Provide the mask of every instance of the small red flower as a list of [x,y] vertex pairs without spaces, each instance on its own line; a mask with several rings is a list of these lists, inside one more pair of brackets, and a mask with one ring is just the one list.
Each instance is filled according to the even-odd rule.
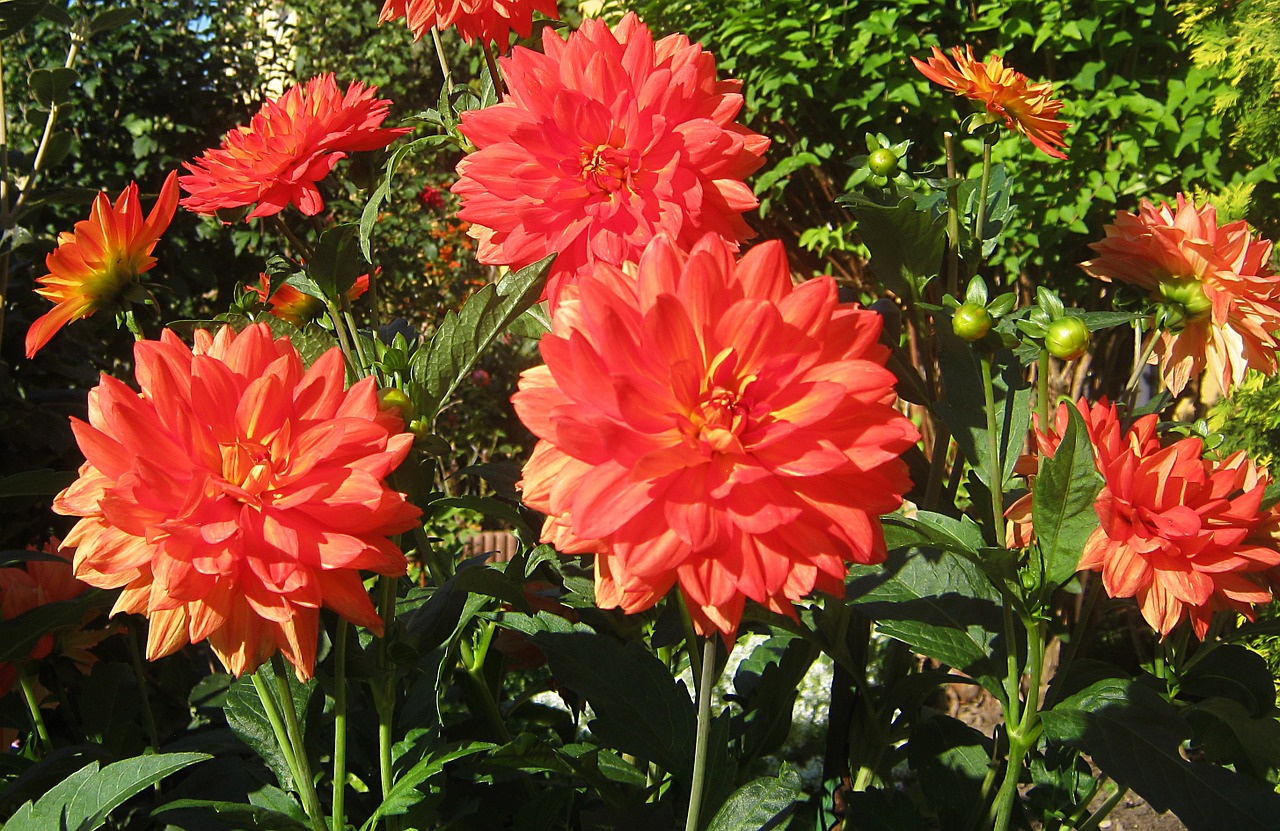
[[291,87],[280,99],[266,102],[247,126],[240,126],[227,133],[220,147],[211,149],[192,162],[183,163],[188,172],[178,181],[188,194],[180,204],[194,213],[206,214],[256,204],[248,218],[275,215],[291,203],[307,216],[318,214],[325,204],[315,184],[327,176],[338,162],[351,153],[383,148],[410,129],[378,127],[389,114],[390,101],[376,98],[376,89],[354,81],[343,94],[331,73],[315,76],[304,84]]
[[513,403],[520,418],[539,439],[521,482],[526,503],[548,515],[541,537],[563,552],[595,554],[596,604],[633,613],[649,608],[677,584],[687,601],[699,632],[733,636],[748,598],[783,614],[794,614],[791,604],[815,589],[840,596],[848,562],[877,563],[886,556],[879,515],[897,508],[910,483],[900,455],[919,438],[912,424],[894,409],[894,376],[883,366],[889,351],[877,342],[882,319],[874,312],[838,304],[835,281],[821,277],[793,287],[782,244],[770,242],[754,247],[736,264],[730,243],[708,234],[686,255],[666,236],[648,245],[634,275],[600,264],[565,296],[539,349],[547,365],[524,372]]
[[77,481],[55,498],[55,512],[82,517],[63,544],[75,550],[76,577],[98,587],[123,589],[112,611],[142,614],[151,619],[146,656],[152,660],[205,639],[230,673],[251,672],[279,650],[303,679],[313,674],[321,606],[358,625],[380,633],[382,623],[364,587],[361,569],[392,576],[406,573],[406,559],[386,537],[413,528],[420,511],[383,481],[407,454],[414,438],[396,416],[380,411],[372,377],[344,390],[344,359],[335,347],[307,369],[289,339],[274,340],[266,324],[254,324],[238,334],[226,326],[215,335],[197,329],[193,351],[167,330],[159,341],[142,341],[134,349],[140,393],[106,374],[89,395],[89,423],[72,419],[72,429],[86,458]]
[[506,52],[510,44],[510,36],[513,30],[524,39],[532,34],[533,14],[538,11],[552,19],[559,19],[555,0],[385,0],[379,19],[379,24],[403,17],[417,40],[433,27],[442,31],[453,25],[466,43],[473,43],[478,40],[484,43],[495,42],[501,52]]
[[113,204],[106,193],[95,196],[88,220],[76,223],[72,232],[61,232],[57,246],[46,258],[48,274],[36,280],[41,286],[36,293],[54,302],[56,307],[32,323],[26,335],[26,356],[30,358],[49,341],[56,331],[71,321],[115,306],[128,288],[136,284],[140,276],[157,265],[151,252],[172,220],[178,203],[177,171],[169,174],[149,215],[143,219],[136,182],[128,185]]
[[992,55],[984,63],[976,60],[971,47],[951,49],[954,65],[936,45],[926,62],[912,56],[912,61],[918,70],[932,81],[983,106],[994,117],[1003,118],[1006,128],[1027,136],[1037,148],[1054,158],[1066,159],[1064,133],[1070,125],[1056,118],[1064,102],[1052,98],[1053,91],[1051,83],[1031,83],[1025,75],[1006,66],[1001,56]]
[[[244,291],[257,295],[260,301],[269,305],[271,314],[300,328],[324,314],[325,310],[324,302],[287,284],[280,284],[269,297],[270,279],[265,273],[261,273],[259,286],[247,285]],[[370,277],[367,273],[358,277],[344,296],[348,302],[353,302],[368,292]]]
[[443,210],[445,206],[444,197],[440,190],[427,183],[418,195],[417,200],[422,207],[431,210],[438,211]]

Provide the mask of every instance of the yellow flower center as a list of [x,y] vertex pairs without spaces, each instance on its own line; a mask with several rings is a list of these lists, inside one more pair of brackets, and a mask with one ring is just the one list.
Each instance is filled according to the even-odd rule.
[[242,501],[257,502],[260,494],[270,488],[274,475],[274,466],[269,451],[259,443],[237,441],[233,443],[220,445],[222,460],[222,476],[228,484],[243,490],[248,498]]
[[635,167],[635,156],[634,152],[607,145],[600,145],[582,152],[580,175],[582,180],[592,190],[612,194],[621,190],[629,190],[632,173]]

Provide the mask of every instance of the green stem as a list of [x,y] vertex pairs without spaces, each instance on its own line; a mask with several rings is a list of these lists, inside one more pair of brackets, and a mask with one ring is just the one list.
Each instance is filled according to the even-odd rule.
[[348,629],[349,625],[346,619],[340,618],[337,626],[335,648],[335,727],[333,784],[331,824],[336,831],[342,831],[346,828],[345,819],[345,792],[347,776],[347,689],[346,668]]
[[693,773],[689,806],[684,831],[698,831],[706,769],[707,754],[711,722],[711,699],[714,680],[715,650],[713,637],[708,637],[703,643],[700,679],[698,690],[697,727]]
[[981,356],[984,399],[986,412],[988,447],[988,483],[991,499],[995,537],[994,544],[998,547],[1005,546],[1005,528],[1003,502],[1003,468],[1000,457],[1000,445],[994,397],[994,388],[992,376],[992,356],[984,351]]
[[[274,697],[260,671],[251,674],[251,679],[263,705],[264,711],[271,726],[281,752],[284,757],[291,776],[295,783],[299,782],[300,778],[291,742],[277,706]],[[300,790],[302,786],[295,785]]]
[[1037,413],[1039,421],[1039,429],[1046,432],[1050,429],[1049,414],[1050,407],[1049,396],[1049,379],[1050,363],[1048,350],[1042,347],[1039,352],[1037,367]]
[[434,25],[431,29],[432,36],[438,60],[442,71],[445,88],[447,95],[451,97],[454,90],[453,77],[444,49],[438,29]]
[[1006,725],[1009,742],[1009,756],[1004,779],[995,801],[996,815],[994,831],[1007,831],[1011,823],[1017,796],[1017,786],[1020,779],[1026,754],[1035,745],[1041,732],[1039,720],[1039,691],[1043,666],[1044,640],[1044,624],[1038,620],[1024,619],[1023,623],[1026,630],[1029,666],[1028,695],[1020,717],[1015,725],[1012,719],[1006,717]]
[[153,752],[159,753],[159,741],[158,732],[151,704],[146,675],[144,669],[141,651],[137,641],[138,630],[131,618],[128,625],[128,644],[131,660],[138,683],[145,727]]
[[982,258],[983,236],[985,228],[985,220],[991,172],[991,139],[984,141],[983,150],[983,162],[980,188],[979,201],[976,209],[975,224],[975,241],[977,248],[977,255],[974,262],[980,262]]
[[350,334],[351,342],[354,348],[354,352],[358,362],[360,375],[363,377],[371,374],[370,367],[356,323],[350,311],[343,310],[342,315]]
[[1123,394],[1129,396],[1133,394],[1150,357],[1154,350],[1161,331],[1153,328],[1143,344],[1139,357],[1135,360],[1132,372],[1126,383]]
[[297,236],[284,220],[279,213],[272,215],[269,221],[275,226],[295,249],[299,257],[303,259],[306,264],[310,265],[312,261],[312,252],[309,246]]
[[959,190],[956,157],[954,146],[954,134],[948,131],[943,133],[946,159],[947,178],[950,183],[947,190],[947,259],[946,292],[954,296],[958,293],[960,281],[959,266],[959,237],[960,233],[959,210]]
[[326,299],[326,311],[332,323],[347,367],[355,374],[361,374],[361,366],[352,348],[341,313],[336,304],[331,300]]
[[489,43],[487,40],[482,39],[481,44],[485,60],[492,82],[496,98],[498,103],[502,103],[504,99],[503,83],[498,71],[495,59]]
[[681,621],[685,637],[686,652],[689,660],[691,672],[694,678],[701,678],[703,671],[703,664],[695,645],[699,641],[683,592],[676,592]]
[[305,811],[318,831],[327,831],[324,816],[315,787],[314,779],[305,747],[305,740],[295,711],[292,691],[287,675],[288,671],[278,651],[272,656],[271,663],[283,713],[287,739],[292,748],[297,774],[295,781],[302,799]]
[[381,794],[385,800],[389,795],[393,785],[392,750],[392,732],[394,709],[394,692],[395,671],[390,662],[388,651],[388,640],[394,623],[395,607],[395,584],[393,578],[382,575],[379,579],[380,597],[380,612],[383,622],[383,637],[378,641],[377,654],[377,665],[381,675],[379,692],[376,702],[379,723],[378,728]]
[[35,694],[34,685],[25,662],[20,662],[16,664],[18,678],[34,730],[43,749],[46,754],[52,751],[52,743]]
[[1095,812],[1082,824],[1078,827],[1077,831],[1095,831],[1100,828],[1100,824],[1120,802],[1130,790],[1127,786],[1118,786],[1117,791]]

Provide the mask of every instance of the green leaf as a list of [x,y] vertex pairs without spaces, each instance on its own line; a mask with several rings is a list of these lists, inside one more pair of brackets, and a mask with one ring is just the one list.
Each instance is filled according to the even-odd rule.
[[887,289],[902,298],[915,301],[920,298],[923,288],[939,271],[945,243],[945,219],[930,212],[918,210],[912,198],[906,197],[897,206],[887,207],[861,201],[841,199],[858,220],[858,235],[871,252],[869,268]]
[[1076,406],[1068,405],[1069,424],[1053,457],[1042,456],[1032,491],[1032,513],[1045,590],[1049,592],[1066,581],[1076,572],[1083,548],[1099,521],[1093,506],[1102,482],[1096,471],[1093,448],[1086,425]]
[[1253,715],[1237,701],[1221,698],[1214,698],[1189,707],[1183,711],[1184,717],[1195,729],[1198,747],[1204,751],[1206,758],[1219,764],[1232,764],[1236,770],[1265,782],[1280,766],[1280,722],[1273,713],[1262,716]]
[[110,9],[100,12],[93,17],[88,27],[88,36],[91,37],[128,24],[140,16],[140,12],[135,8]]
[[412,395],[418,413],[433,418],[458,385],[467,377],[478,358],[491,343],[540,298],[553,258],[552,256],[503,277],[497,284],[486,285],[470,296],[459,313],[448,312],[428,346],[415,352],[411,363]]
[[113,604],[116,594],[90,588],[74,598],[45,604],[32,609],[8,620],[0,621],[0,662],[9,662],[25,658],[43,636],[58,627],[81,624],[86,615],[96,610],[105,610]]
[[[282,788],[294,791],[295,785],[290,770],[252,679],[248,674],[234,681],[228,691],[224,710],[228,725],[241,740],[258,754],[275,775]],[[300,728],[305,736],[307,704],[317,685],[314,679],[301,685],[290,672],[287,676],[292,693],[292,702],[288,704],[280,702],[272,667],[268,662],[257,671],[267,681],[266,685],[278,710],[285,706],[293,706]]]
[[991,740],[975,729],[952,717],[935,714],[916,724],[906,745],[908,764],[917,775],[928,804],[936,809],[943,826],[949,828],[963,828],[974,803],[981,801],[981,786],[991,758]]
[[1274,712],[1276,693],[1271,671],[1265,658],[1252,650],[1236,644],[1223,644],[1212,649],[1193,665],[1180,680],[1180,696],[1194,700],[1200,698],[1222,698],[1237,702],[1250,714],[1257,717],[1268,716]]
[[43,68],[32,71],[28,77],[28,84],[37,101],[45,108],[50,108],[56,104],[61,104],[65,102],[67,93],[80,79],[79,73],[72,69],[64,67],[57,67],[50,69]]
[[744,759],[752,759],[777,750],[784,743],[791,728],[794,705],[803,679],[818,656],[817,646],[810,640],[789,635],[777,635],[761,643],[738,665],[733,681],[737,702],[742,706],[746,732],[742,754]]
[[22,496],[53,496],[71,484],[76,478],[75,473],[43,469],[10,474],[0,479],[0,498]]
[[444,770],[446,764],[457,759],[496,748],[495,744],[484,742],[457,742],[430,752],[419,762],[398,776],[395,783],[387,795],[362,828],[366,831],[373,828],[383,817],[404,814],[424,797],[416,787]]
[[203,753],[171,753],[136,757],[113,763],[99,770],[99,762],[92,762],[55,786],[34,803],[24,803],[4,825],[5,831],[93,831],[103,825],[109,813],[128,799],[178,770],[214,757]]
[[[405,156],[423,146],[437,145],[448,139],[444,136],[427,136],[399,146],[388,159],[384,167],[385,173],[382,181],[371,195],[362,212],[358,228],[358,236],[361,253],[366,261],[372,263],[371,241],[372,231],[377,221],[381,207],[391,196],[395,171]],[[445,93],[442,86],[441,96],[443,102]]]
[[1175,707],[1150,689],[1130,679],[1110,678],[1095,682],[1041,715],[1048,740],[1068,744],[1088,754],[1100,770],[1140,795],[1157,811],[1172,810],[1191,831],[1218,831],[1227,827],[1237,831],[1265,831],[1273,827],[1272,818],[1280,814],[1280,796],[1269,788],[1242,775],[1205,762],[1187,762],[1178,750],[1192,732]]
[[140,700],[136,677],[131,667],[124,663],[112,663],[103,661],[96,664],[84,687],[82,696],[78,700],[80,706],[82,730],[88,739],[118,750],[125,743],[132,739],[136,744],[131,750],[138,751],[142,733],[137,718],[140,713]]
[[913,518],[897,514],[888,515],[882,518],[888,550],[920,546],[939,549],[976,558],[980,550],[986,546],[981,529],[973,520],[966,516],[954,518],[928,511],[918,511]]
[[255,805],[225,801],[194,799],[178,799],[167,803],[152,811],[153,816],[172,810],[195,809],[227,818],[252,828],[256,831],[314,831],[313,826],[304,821],[268,808]]
[[48,4],[50,0],[0,0],[0,39],[8,38],[25,28],[39,16]]
[[789,767],[785,766],[777,778],[759,778],[742,786],[730,795],[706,827],[706,831],[739,831],[743,829],[758,829],[764,831],[781,828],[781,823],[791,812],[795,803],[803,797],[799,776]]
[[854,566],[847,587],[848,602],[875,620],[879,632],[902,641],[918,652],[965,672],[1003,702],[1003,636],[1002,598],[978,566],[963,557],[946,552],[924,549],[892,551],[883,566]]
[[357,237],[358,227],[351,222],[330,228],[322,234],[311,259],[307,264],[307,273],[323,293],[320,297],[334,300],[351,288],[358,276],[364,271],[365,265],[361,258]]
[[657,764],[686,783],[691,780],[696,713],[687,689],[673,678],[665,664],[637,643],[625,643],[594,631],[583,624],[572,624],[545,611],[533,616],[505,614],[501,625],[527,633],[544,652],[556,681],[587,699],[596,717],[588,725],[594,737],[604,744]]

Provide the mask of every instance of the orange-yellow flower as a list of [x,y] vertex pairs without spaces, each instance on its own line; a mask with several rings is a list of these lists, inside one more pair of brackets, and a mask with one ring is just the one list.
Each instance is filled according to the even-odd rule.
[[951,52],[954,63],[935,45],[932,56],[924,62],[912,56],[913,63],[923,75],[957,94],[983,105],[990,114],[1003,119],[1007,128],[1026,136],[1039,149],[1054,158],[1066,159],[1064,134],[1069,125],[1056,117],[1064,103],[1052,98],[1052,83],[1031,83],[1025,75],[1006,66],[1000,55],[992,55],[984,62],[977,61],[971,47],[954,47]]
[[388,115],[391,101],[376,98],[377,89],[354,81],[342,94],[331,72],[290,88],[277,100],[268,100],[250,122],[227,133],[219,148],[207,150],[202,156],[183,165],[188,172],[179,182],[188,195],[181,200],[182,207],[202,215],[256,204],[248,218],[274,215],[292,203],[306,216],[318,214],[325,204],[317,186],[348,153],[381,149],[410,129],[378,127]]
[[539,12],[553,19],[559,19],[556,0],[385,0],[379,19],[379,24],[403,17],[417,40],[433,27],[442,31],[453,25],[466,43],[473,43],[478,40],[483,43],[496,42],[500,51],[505,52],[509,47],[512,30],[524,39],[531,35],[534,11]]
[[324,354],[308,370],[289,339],[274,340],[265,324],[255,324],[237,335],[227,326],[214,335],[199,329],[193,351],[167,330],[160,339],[135,345],[139,393],[105,374],[89,396],[89,423],[73,420],[72,427],[86,460],[78,480],[55,499],[56,512],[82,517],[63,544],[75,549],[76,576],[94,586],[123,589],[113,611],[143,614],[151,619],[146,655],[152,660],[204,639],[232,674],[250,672],[280,650],[302,679],[313,674],[321,605],[358,625],[380,632],[382,623],[365,590],[359,569],[395,576],[406,572],[405,556],[386,537],[412,528],[420,511],[383,481],[407,454],[413,439],[398,418],[379,410],[372,377],[344,391],[344,361],[336,348]]
[[600,264],[565,295],[539,348],[547,365],[524,372],[513,402],[520,418],[540,440],[522,474],[525,502],[548,515],[541,537],[563,552],[595,554],[596,604],[633,613],[649,608],[677,584],[687,601],[699,632],[735,633],[748,598],[780,613],[794,614],[791,604],[815,589],[841,596],[848,562],[878,563],[886,554],[878,515],[896,509],[910,484],[901,454],[919,438],[912,424],[894,409],[894,376],[883,366],[889,351],[877,342],[882,320],[876,313],[838,304],[835,281],[821,277],[793,287],[782,246],[774,241],[757,246],[735,264],[732,245],[708,234],[686,256],[672,240],[660,236],[646,248],[634,275]]
[[113,204],[106,193],[99,193],[94,199],[88,220],[77,222],[72,232],[61,232],[57,246],[46,258],[48,274],[36,280],[41,286],[36,293],[54,302],[54,308],[33,322],[26,335],[26,356],[30,358],[47,343],[58,329],[72,321],[116,305],[126,290],[137,283],[140,275],[154,267],[157,261],[150,254],[172,219],[178,203],[177,171],[168,176],[150,213],[144,221],[136,183],[130,183]]
[[1208,369],[1224,392],[1242,382],[1249,367],[1273,375],[1277,369],[1276,351],[1280,344],[1274,333],[1280,328],[1280,281],[1268,266],[1273,243],[1254,238],[1243,220],[1219,226],[1213,206],[1196,207],[1193,201],[1179,194],[1174,205],[1141,201],[1138,214],[1119,210],[1115,224],[1106,226],[1104,239],[1090,245],[1099,255],[1080,265],[1087,273],[1100,279],[1128,283],[1146,291],[1153,300],[1178,307],[1181,319],[1176,328],[1162,332],[1154,353],[1166,385],[1176,396],[1190,380]]
[[519,47],[501,64],[511,94],[502,104],[462,114],[461,130],[479,149],[458,163],[459,179],[451,188],[463,200],[459,216],[472,224],[469,233],[479,241],[476,258],[482,263],[522,267],[557,253],[545,289],[553,309],[563,286],[598,263],[634,263],[652,238],[664,233],[687,249],[709,231],[734,244],[753,235],[742,215],[759,204],[743,180],[761,166],[768,139],[733,122],[743,104],[739,81],[717,81],[714,57],[680,34],[655,41],[649,29],[630,12],[612,30],[601,20],[588,20],[565,41],[549,28],[543,35],[544,55]]
[[1105,590],[1111,597],[1134,597],[1146,621],[1163,636],[1188,619],[1198,637],[1204,636],[1214,611],[1233,610],[1253,618],[1253,605],[1271,601],[1269,572],[1280,565],[1280,550],[1265,530],[1275,522],[1271,512],[1260,507],[1269,477],[1240,451],[1220,462],[1201,458],[1202,444],[1199,438],[1184,438],[1163,449],[1154,438],[1157,415],[1141,417],[1125,435],[1116,434],[1098,448],[1098,462],[1105,484],[1094,506],[1101,523],[1085,546],[1079,568],[1101,572]]
[[[325,311],[324,301],[304,293],[287,284],[281,284],[269,295],[270,279],[264,272],[260,277],[260,285],[246,285],[245,292],[256,294],[260,301],[270,306],[270,314],[286,321],[297,327],[301,327],[321,316]],[[370,277],[367,273],[356,278],[349,290],[343,295],[348,302],[353,302],[368,291]]]

